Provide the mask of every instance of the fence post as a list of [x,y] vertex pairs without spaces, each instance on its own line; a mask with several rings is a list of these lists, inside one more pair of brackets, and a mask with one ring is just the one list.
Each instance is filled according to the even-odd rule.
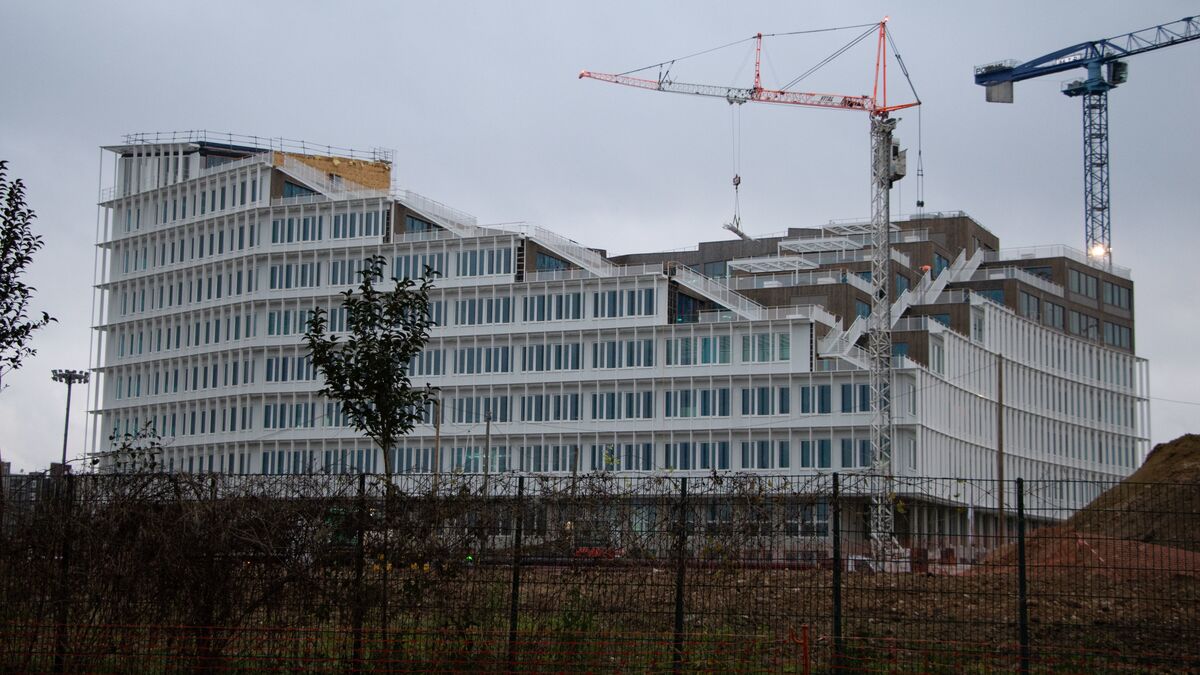
[[1027,562],[1025,532],[1024,482],[1021,477],[1016,480],[1017,493],[1016,498],[1017,506],[1018,564],[1018,613],[1020,653],[1020,673],[1026,673],[1030,671],[1031,660],[1028,615],[1027,580]]
[[673,645],[673,673],[682,673],[683,662],[684,638],[684,595],[687,546],[687,477],[681,477],[680,482],[680,494],[678,528],[678,544],[676,574],[675,593],[674,636]]
[[509,672],[515,672],[517,648],[519,606],[521,549],[523,533],[525,476],[519,476],[518,481],[518,489],[515,507],[516,515],[512,559],[512,575],[510,599],[509,633],[508,640],[508,656]]
[[352,672],[360,672],[362,668],[363,648],[363,629],[365,596],[363,584],[365,545],[366,494],[365,489],[365,474],[360,473],[358,477],[358,499],[356,523],[355,561],[354,568],[354,593],[352,623]]
[[73,525],[74,480],[72,474],[66,473],[66,466],[57,481],[60,518],[63,518],[60,562],[56,591],[55,645],[53,663],[53,672],[59,673],[65,672],[68,643],[69,599],[69,570],[72,547]]
[[842,599],[841,594],[842,576],[840,498],[840,481],[838,472],[833,472],[832,479],[831,516],[833,559],[832,581],[833,627],[833,649],[832,670],[836,672],[840,669],[843,649],[842,620]]

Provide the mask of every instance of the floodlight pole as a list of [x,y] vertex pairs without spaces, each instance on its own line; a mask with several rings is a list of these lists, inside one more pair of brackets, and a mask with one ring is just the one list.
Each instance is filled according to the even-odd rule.
[[85,384],[89,382],[89,375],[88,371],[54,369],[52,373],[52,380],[65,383],[67,387],[67,396],[64,429],[64,434],[61,461],[64,473],[67,469],[67,456],[69,425],[71,395],[72,385],[76,383]]

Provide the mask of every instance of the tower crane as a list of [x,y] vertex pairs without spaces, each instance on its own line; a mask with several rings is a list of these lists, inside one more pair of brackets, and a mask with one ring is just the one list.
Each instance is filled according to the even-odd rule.
[[1052,52],[1023,63],[1011,60],[975,67],[975,83],[985,87],[987,102],[1013,103],[1013,83],[1020,81],[1081,68],[1086,69],[1086,76],[1063,84],[1062,93],[1071,97],[1081,97],[1083,110],[1085,228],[1086,250],[1089,259],[1104,265],[1111,265],[1111,228],[1108,138],[1108,91],[1127,81],[1128,73],[1125,58],[1200,38],[1200,21],[1195,17],[1186,17],[1175,22],[1154,26],[1114,37],[1081,43]]
[[[898,547],[894,535],[894,513],[891,500],[892,466],[891,362],[892,354],[889,288],[890,270],[890,189],[905,173],[905,155],[893,137],[896,121],[889,113],[921,105],[915,93],[912,102],[889,105],[887,99],[887,48],[890,38],[886,17],[857,38],[855,42],[877,32],[874,84],[871,95],[816,93],[763,88],[761,78],[762,33],[755,34],[755,63],[753,84],[746,88],[678,82],[661,69],[675,62],[664,62],[657,78],[653,80],[622,74],[605,74],[584,70],[578,76],[653,91],[721,98],[732,104],[768,103],[865,112],[870,118],[871,158],[871,241],[873,248],[871,263],[872,304],[867,327],[870,374],[872,475],[879,483],[872,488],[871,535],[876,559],[882,561],[892,556]],[[908,73],[897,52],[896,59],[907,79]]]

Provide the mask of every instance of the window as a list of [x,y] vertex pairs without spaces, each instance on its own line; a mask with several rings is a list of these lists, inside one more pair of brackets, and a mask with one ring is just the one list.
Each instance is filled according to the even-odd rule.
[[[283,188],[283,198],[288,198],[315,195],[316,192],[308,188],[290,181],[285,181]],[[222,194],[222,205],[224,201],[224,195]],[[225,192],[222,188],[222,193]],[[215,192],[212,194],[215,196]]]
[[720,470],[728,470],[730,459],[729,442],[725,441],[717,442],[702,442],[697,444],[699,448],[699,468],[705,470],[715,469]]
[[1039,321],[1041,316],[1040,307],[1040,300],[1037,296],[1021,291],[1019,295],[1019,310],[1021,315],[1034,321]]
[[745,441],[741,443],[741,469],[760,469],[789,468],[791,464],[791,453],[790,442],[786,440],[775,441],[763,440],[756,441]]
[[949,260],[939,254],[935,253],[934,255],[933,276],[936,277],[941,274],[942,271],[949,267],[950,263]]
[[726,417],[730,415],[730,388],[718,388],[716,389],[684,390],[672,390],[664,392],[665,408],[665,417],[671,418],[678,417]]
[[1043,307],[1043,320],[1044,324],[1061,330],[1064,328],[1064,308],[1057,304],[1049,302],[1044,302]]
[[1072,334],[1091,339],[1097,339],[1100,337],[1099,330],[1099,321],[1096,317],[1071,310],[1068,313],[1068,331]]
[[895,276],[893,294],[895,297],[899,297],[899,295],[910,288],[910,283],[908,277],[898,273]]
[[1110,305],[1123,309],[1129,309],[1131,305],[1131,289],[1114,284],[1107,281],[1102,282],[1102,298],[1104,303]]
[[406,233],[428,232],[432,232],[438,229],[433,224],[429,222],[411,215],[407,215],[405,222],[405,229]]
[[1132,347],[1132,336],[1130,328],[1121,325],[1108,322],[1104,322],[1104,342],[1111,346],[1128,349]]
[[653,316],[655,311],[654,289],[649,289],[631,290],[613,290],[593,293],[593,317],[602,318],[612,318],[626,316]]
[[929,347],[930,352],[929,363],[931,370],[938,374],[944,374],[945,368],[945,352],[943,344],[940,342],[931,340]]
[[509,398],[505,396],[499,397],[467,397],[456,399],[448,406],[452,411],[451,418],[455,424],[476,424],[486,422],[489,413],[493,422],[512,422]]
[[528,345],[522,347],[522,360],[521,367],[523,371],[532,372],[575,370],[582,368],[582,344],[577,343],[569,344],[550,344]]
[[831,468],[832,439],[821,439],[817,441],[817,468]]
[[523,321],[553,321],[582,319],[582,313],[583,297],[582,293],[569,293],[526,296],[523,300],[523,310],[522,317]]
[[[394,259],[391,275],[401,279],[406,278],[416,279],[422,275],[426,267],[441,275],[445,275],[446,269],[446,253],[440,253],[417,254],[402,256],[398,256]],[[361,269],[361,262],[352,262],[348,264],[357,265],[357,269]],[[352,278],[349,283],[357,283],[358,278]]]
[[816,406],[818,414],[829,414],[832,410],[832,385],[818,385],[816,388]]
[[950,328],[951,322],[950,314],[946,313],[941,313],[937,314],[930,315],[930,319]]
[[495,298],[474,298],[455,301],[455,325],[480,325],[506,323],[512,322],[512,297],[499,297]]
[[730,363],[731,353],[731,336],[713,336],[711,337],[691,337],[671,338],[667,340],[666,365],[697,365],[726,364]]
[[641,392],[608,392],[591,394],[591,419],[596,420],[637,419],[648,419],[653,417],[654,397],[652,390]]
[[454,373],[459,374],[483,374],[512,372],[511,351],[509,347],[474,347],[476,348],[457,349],[454,353]]
[[1073,269],[1068,273],[1069,291],[1095,299],[1098,297],[1097,288],[1097,278]]
[[567,394],[521,396],[520,421],[543,421],[580,420],[580,393]]
[[741,389],[741,414],[746,416],[781,415],[790,414],[790,387],[753,387]]
[[757,333],[755,334],[742,336],[742,361],[747,363],[760,362],[783,361],[790,360],[790,334],[784,333]]
[[892,346],[892,357],[907,357],[909,352],[909,344],[905,342],[895,342]]
[[463,251],[457,252],[457,272],[460,277],[505,274],[512,274],[512,251],[509,247],[504,249],[494,249]]
[[596,342],[592,346],[592,367],[600,369],[644,367],[650,367],[654,365],[654,339],[639,339],[637,340]]
[[570,264],[564,260],[541,252],[538,252],[535,258],[535,270],[539,272],[548,271],[558,271],[570,269]]
[[984,289],[973,291],[977,294],[998,304],[1003,305],[1005,304],[1005,297],[1003,289]]
[[855,300],[855,309],[857,317],[868,317],[871,312],[870,304],[860,300]]

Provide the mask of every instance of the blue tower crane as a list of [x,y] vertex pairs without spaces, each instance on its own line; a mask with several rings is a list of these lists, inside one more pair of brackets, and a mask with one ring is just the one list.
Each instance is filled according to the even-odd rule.
[[1108,132],[1108,91],[1128,80],[1127,57],[1200,38],[1200,18],[1186,17],[1177,21],[1109,38],[1081,43],[1052,52],[1023,63],[1004,61],[975,67],[975,83],[985,87],[987,102],[1013,103],[1013,83],[1020,81],[1081,68],[1086,69],[1086,77],[1063,84],[1062,94],[1082,98],[1084,135],[1084,179],[1086,252],[1089,258],[1106,265],[1111,264],[1111,225],[1109,187]]

